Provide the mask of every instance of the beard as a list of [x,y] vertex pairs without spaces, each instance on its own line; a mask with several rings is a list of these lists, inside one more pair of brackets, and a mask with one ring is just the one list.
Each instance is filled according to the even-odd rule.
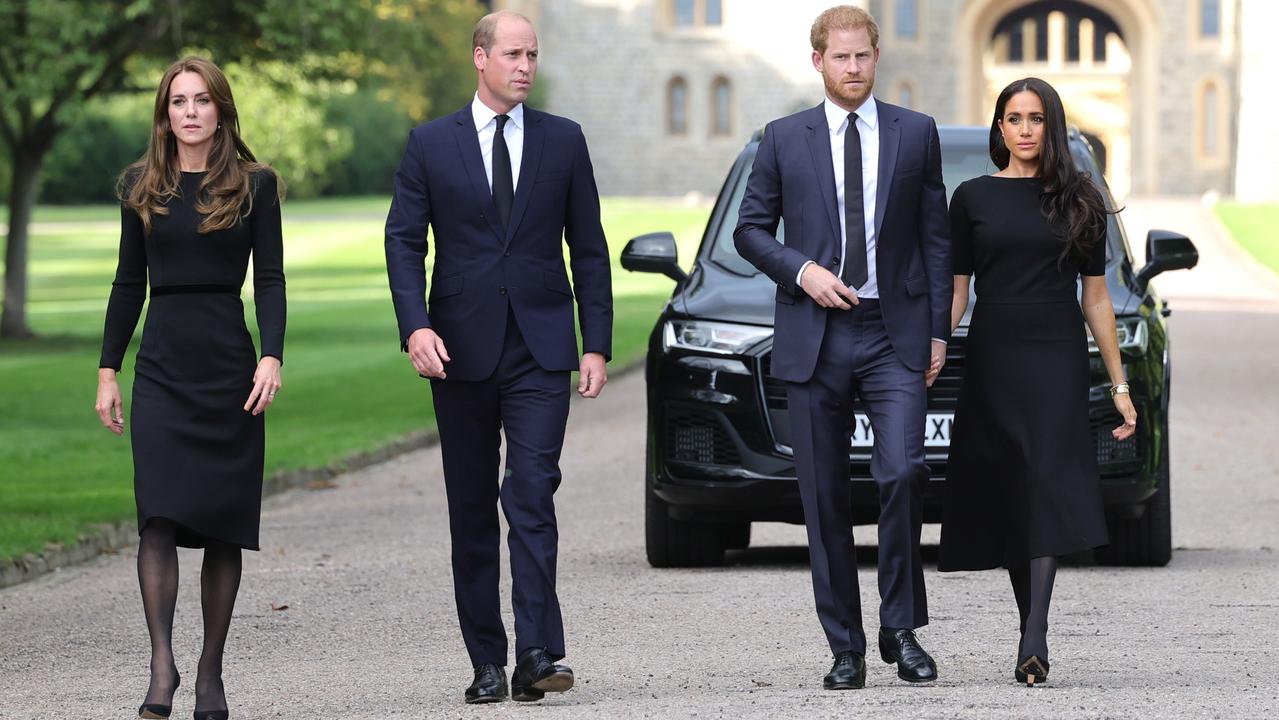
[[866,79],[864,83],[858,86],[850,86],[842,82],[843,78],[833,79],[823,75],[825,87],[829,96],[837,100],[842,105],[853,107],[860,106],[869,96],[873,89],[873,79]]

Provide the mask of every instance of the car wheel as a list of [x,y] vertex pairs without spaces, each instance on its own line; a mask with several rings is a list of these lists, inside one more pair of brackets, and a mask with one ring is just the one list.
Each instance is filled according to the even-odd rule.
[[1145,511],[1140,518],[1132,519],[1115,518],[1109,521],[1110,545],[1096,552],[1098,563],[1109,565],[1144,566],[1162,567],[1169,563],[1172,556],[1169,436],[1165,420],[1161,440],[1162,448],[1159,467],[1156,473],[1156,492],[1147,502]]
[[656,568],[717,566],[723,564],[726,538],[721,525],[682,520],[670,517],[669,504],[657,497],[650,484],[645,482],[645,509],[646,553],[649,564]]

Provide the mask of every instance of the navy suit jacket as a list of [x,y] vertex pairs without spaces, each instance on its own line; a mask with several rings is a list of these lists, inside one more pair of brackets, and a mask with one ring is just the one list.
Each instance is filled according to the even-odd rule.
[[[522,162],[508,228],[502,227],[492,197],[469,104],[456,113],[413,128],[395,178],[393,198],[385,229],[385,248],[389,281],[403,349],[414,330],[431,327],[442,339],[452,360],[444,365],[449,380],[478,381],[492,375],[502,350],[508,305],[536,362],[547,371],[578,370],[573,303],[576,290],[583,350],[611,356],[612,304],[609,253],[600,220],[600,203],[585,139],[578,123],[526,107]],[[436,244],[428,302],[425,269],[428,224]],[[573,282],[565,271],[563,242],[568,243]]]
[[[807,382],[813,373],[822,343],[828,312],[795,285],[802,264],[811,260],[837,274],[844,240],[841,234],[828,125],[822,104],[767,124],[756,155],[741,206],[734,238],[738,253],[777,283],[772,375],[790,382]],[[932,117],[878,101],[880,144],[875,219],[877,243],[876,272],[884,324],[897,357],[910,370],[925,371],[930,359],[930,337],[949,341],[953,280],[949,261],[950,239],[938,133]],[[784,245],[776,240],[779,220],[785,221]]]

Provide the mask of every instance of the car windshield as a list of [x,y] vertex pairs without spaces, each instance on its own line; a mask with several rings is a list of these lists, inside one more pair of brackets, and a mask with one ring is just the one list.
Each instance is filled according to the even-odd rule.
[[[740,205],[757,145],[751,145],[744,153],[736,170],[736,178],[712,244],[707,250],[707,258],[722,268],[737,274],[751,276],[758,274],[758,270],[738,255],[733,238]],[[981,175],[990,174],[997,170],[989,157],[983,134],[965,133],[974,137],[957,142],[942,142],[943,176],[947,190],[947,201],[961,182]],[[1111,215],[1109,225],[1110,241],[1107,245],[1108,264],[1114,255],[1116,243],[1124,243],[1121,227],[1116,216]],[[1081,167],[1087,169],[1092,165],[1082,154],[1081,148],[1073,148],[1079,155],[1076,159]],[[784,224],[779,224],[777,238],[780,243],[784,240]],[[979,137],[980,145],[972,140]]]

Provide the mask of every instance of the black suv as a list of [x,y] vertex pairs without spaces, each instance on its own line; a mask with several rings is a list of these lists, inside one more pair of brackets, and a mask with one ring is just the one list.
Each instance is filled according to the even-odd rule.
[[[720,564],[726,550],[748,547],[752,521],[804,522],[790,444],[786,384],[770,377],[775,284],[737,254],[732,237],[741,200],[761,135],[757,133],[738,156],[716,201],[690,273],[678,266],[674,236],[663,231],[631,239],[622,255],[626,270],[664,273],[677,284],[651,335],[647,360],[646,549],[650,565],[664,567]],[[1109,381],[1095,347],[1091,345],[1090,423],[1102,477],[1111,544],[1096,553],[1099,563],[1165,566],[1171,557],[1168,419],[1170,376],[1166,306],[1147,282],[1162,271],[1194,267],[1199,256],[1188,237],[1165,231],[1151,231],[1146,238],[1148,264],[1135,270],[1121,221],[1115,215],[1108,226],[1106,276],[1115,310],[1124,365],[1139,415],[1139,433],[1126,441],[1115,441],[1110,430],[1122,423],[1107,393]],[[950,429],[964,367],[967,317],[949,344],[946,366],[929,393],[925,440],[930,477],[924,488],[925,522],[939,522]],[[988,157],[988,129],[972,127],[942,127],[943,175],[951,192],[963,180],[995,171]],[[849,455],[855,523],[876,523],[878,508],[877,487],[869,475],[870,428],[859,413]],[[1098,180],[1104,176],[1088,139],[1073,129],[1069,143],[1078,166]]]

